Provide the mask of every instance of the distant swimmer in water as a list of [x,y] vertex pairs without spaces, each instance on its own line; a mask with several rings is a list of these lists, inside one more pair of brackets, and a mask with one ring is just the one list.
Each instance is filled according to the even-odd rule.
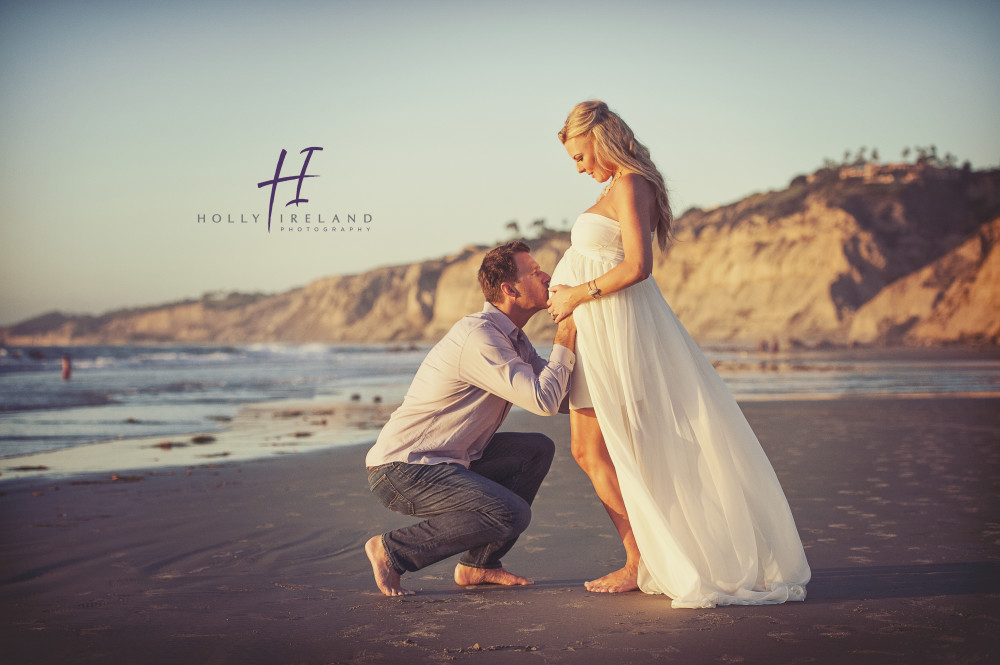
[[70,380],[72,372],[72,365],[70,357],[68,354],[62,354],[62,379],[66,381]]

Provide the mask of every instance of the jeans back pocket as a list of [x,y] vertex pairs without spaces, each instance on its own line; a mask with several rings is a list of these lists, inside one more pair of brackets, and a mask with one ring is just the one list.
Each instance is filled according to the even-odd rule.
[[414,509],[413,504],[400,494],[393,485],[385,469],[377,469],[373,476],[369,480],[371,491],[380,502],[387,508],[395,512],[410,516],[414,516]]

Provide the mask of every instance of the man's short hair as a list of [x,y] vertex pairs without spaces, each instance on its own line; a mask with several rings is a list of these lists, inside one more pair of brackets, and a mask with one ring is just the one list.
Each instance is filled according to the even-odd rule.
[[531,249],[523,241],[511,241],[489,251],[484,258],[478,273],[478,279],[486,300],[494,305],[503,301],[503,294],[501,288],[502,282],[518,282],[518,269],[515,259],[515,255],[520,252],[529,253]]

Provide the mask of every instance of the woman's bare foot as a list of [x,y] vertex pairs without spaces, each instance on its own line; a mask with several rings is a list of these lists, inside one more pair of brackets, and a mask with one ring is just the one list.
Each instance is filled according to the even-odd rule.
[[637,567],[627,566],[619,570],[609,574],[599,579],[585,583],[585,588],[591,592],[614,593],[621,593],[639,589],[637,581],[638,574]]
[[534,584],[532,580],[511,573],[502,568],[492,569],[480,569],[458,564],[453,575],[457,585],[464,586],[486,584],[496,584],[509,586]]
[[414,592],[400,587],[401,577],[392,566],[381,540],[381,536],[374,536],[365,543],[365,551],[371,563],[376,583],[383,594],[387,596],[398,596],[413,595]]

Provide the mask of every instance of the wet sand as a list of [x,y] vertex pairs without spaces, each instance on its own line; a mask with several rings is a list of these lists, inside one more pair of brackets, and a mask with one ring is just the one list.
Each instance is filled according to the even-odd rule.
[[6,480],[0,484],[0,634],[4,663],[262,663],[530,663],[983,663],[996,661],[1000,641],[1000,399],[935,398],[744,403],[744,407],[788,495],[814,574],[804,604],[674,611],[666,598],[635,593],[612,596],[588,593],[581,584],[623,563],[623,550],[588,481],[569,456],[568,419],[513,413],[504,428],[547,432],[558,444],[557,458],[536,502],[532,524],[504,564],[537,580],[533,587],[457,587],[451,579],[454,558],[403,578],[416,596],[389,599],[377,592],[362,545],[369,536],[410,521],[383,509],[366,489],[362,446],[267,459],[124,474]]
[[373,440],[396,406],[379,402],[369,404],[357,401],[311,400],[264,402],[244,406],[232,419],[226,419],[224,429],[166,437],[162,435],[119,439],[0,460],[0,486],[11,479],[35,478],[43,476],[56,478],[83,473],[117,472],[121,475],[144,469],[201,465],[216,462],[242,462],[281,455],[292,455]]

